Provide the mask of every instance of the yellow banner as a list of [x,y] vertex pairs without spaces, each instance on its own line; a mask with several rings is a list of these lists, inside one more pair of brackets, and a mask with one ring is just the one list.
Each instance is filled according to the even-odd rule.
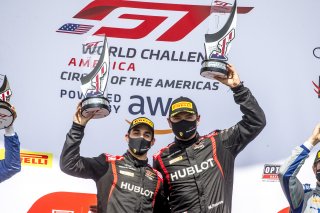
[[[52,168],[53,156],[53,154],[52,153],[34,152],[23,150],[21,150],[20,154],[21,164],[24,166],[30,166],[39,167]],[[0,159],[4,159],[5,154],[5,150],[4,149],[0,149]]]

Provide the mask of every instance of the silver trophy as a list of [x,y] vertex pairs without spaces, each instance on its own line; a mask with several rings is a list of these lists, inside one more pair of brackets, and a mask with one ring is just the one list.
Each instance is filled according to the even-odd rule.
[[[220,3],[220,7],[219,5],[212,6],[211,10],[212,9],[221,13],[229,11],[231,12],[225,24],[218,32],[210,34],[205,34],[205,41],[204,45],[205,49],[205,58],[202,63],[202,67],[200,73],[201,76],[211,79],[213,79],[216,77],[220,77],[227,78],[227,63],[228,59],[227,56],[229,51],[231,47],[231,42],[235,37],[235,31],[237,16],[237,4],[236,0],[235,0],[233,5],[230,11],[226,5],[229,3],[219,1],[215,1]],[[210,26],[209,29],[215,28],[214,26]],[[222,6],[221,3],[227,4]]]
[[6,76],[4,75],[0,75],[0,86],[1,84],[0,91],[0,129],[3,129],[8,127],[13,123],[14,119],[13,111],[11,109],[11,105],[8,103],[12,94],[12,92],[10,88],[9,83]]
[[96,119],[97,118],[101,118],[105,117],[109,115],[111,111],[111,107],[109,102],[106,96],[107,92],[106,92],[109,73],[110,64],[109,59],[109,54],[107,42],[107,38],[105,37],[103,45],[103,49],[98,62],[92,71],[88,75],[84,76],[80,79],[82,85],[81,88],[82,92],[85,97],[81,103],[81,114],[85,117],[89,117],[93,116],[92,118]]

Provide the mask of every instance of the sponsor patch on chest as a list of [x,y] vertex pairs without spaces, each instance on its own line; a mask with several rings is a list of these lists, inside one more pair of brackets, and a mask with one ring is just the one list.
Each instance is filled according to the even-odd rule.
[[183,160],[183,156],[179,156],[169,161],[170,166],[172,164],[180,161]]
[[155,175],[152,171],[148,170],[146,170],[145,175],[148,179],[153,180],[154,180],[155,176]]
[[120,169],[120,174],[127,176],[134,177],[134,173],[132,172],[121,170]]
[[152,198],[153,194],[154,194],[154,192],[150,190],[142,188],[141,186],[137,186],[131,183],[125,182],[121,182],[120,187],[123,191],[124,190],[136,193],[142,195],[146,197]]
[[204,145],[202,141],[198,142],[200,143],[196,143],[193,145],[193,149],[195,150],[199,149],[200,150],[204,148]]
[[135,171],[136,171],[136,169],[130,165],[129,164],[125,164],[123,165],[119,165],[119,168],[128,169]]
[[175,171],[171,173],[170,172],[170,176],[171,182],[172,182],[176,181],[182,178],[185,178],[192,175],[201,173],[215,166],[214,159],[212,158],[210,158],[204,161],[199,164],[193,165],[189,167],[184,168],[180,170]]

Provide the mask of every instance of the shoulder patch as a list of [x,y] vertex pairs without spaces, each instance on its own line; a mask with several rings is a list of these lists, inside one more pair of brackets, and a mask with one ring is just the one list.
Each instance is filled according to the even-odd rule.
[[114,161],[122,160],[125,158],[122,156],[116,156],[105,153],[106,160],[107,162]]

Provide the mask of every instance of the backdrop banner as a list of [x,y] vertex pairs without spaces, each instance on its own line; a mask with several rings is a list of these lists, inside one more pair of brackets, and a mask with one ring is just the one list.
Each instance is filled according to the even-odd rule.
[[[104,40],[103,33],[108,37],[110,68],[107,86],[111,112],[106,118],[91,120],[86,127],[81,147],[81,156],[94,157],[102,153],[121,156],[128,147],[124,137],[128,129],[130,120],[143,115],[154,121],[156,132],[156,142],[147,155],[152,165],[152,155],[174,140],[167,121],[167,115],[171,101],[180,96],[187,96],[196,103],[201,119],[198,129],[201,136],[217,129],[229,128],[238,122],[242,115],[238,106],[234,103],[232,91],[222,83],[198,75],[205,53],[203,45],[210,18],[220,12],[219,17],[228,18],[234,1],[184,0],[180,1],[166,0],[114,0],[42,1],[38,0],[20,1],[3,1],[0,11],[2,26],[0,37],[0,73],[7,76],[14,95],[9,102],[16,108],[18,117],[13,125],[21,140],[21,151],[22,171],[0,185],[0,212],[11,213],[87,213],[90,205],[95,204],[96,187],[94,181],[72,177],[60,171],[59,159],[67,133],[71,127],[77,104],[84,98],[80,85],[80,78],[92,71],[98,61],[96,56],[101,54]],[[276,175],[280,166],[295,147],[305,142],[320,119],[320,42],[319,13],[320,1],[237,1],[237,31],[232,42],[232,49],[228,55],[228,61],[234,65],[242,81],[253,93],[266,114],[267,125],[260,135],[237,156],[235,168],[232,211],[236,213],[258,212],[263,213],[277,213],[289,206],[285,198]],[[315,188],[316,180],[311,168],[314,156],[319,147],[315,147],[298,176],[302,183],[309,183]],[[0,142],[0,159],[3,158],[3,136]],[[217,9],[211,9],[212,4]]]

